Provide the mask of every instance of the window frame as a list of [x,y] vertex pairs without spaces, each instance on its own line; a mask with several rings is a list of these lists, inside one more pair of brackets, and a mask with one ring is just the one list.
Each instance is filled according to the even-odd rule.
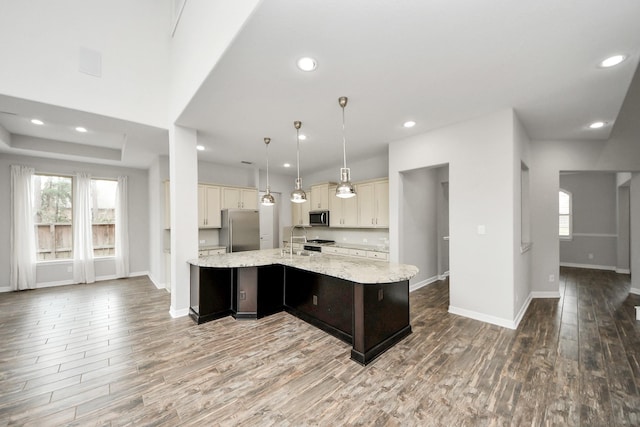
[[[565,189],[560,188],[558,192],[558,199],[559,201],[560,194],[563,193],[567,195],[569,199],[569,214],[564,214],[560,213],[560,207],[558,204],[558,236],[560,240],[569,241],[573,239],[573,196],[571,192]],[[569,220],[569,234],[565,236],[566,235],[560,235],[560,229],[559,231],[560,223],[560,217],[567,216]]]
[[[74,219],[72,214],[70,223],[71,227],[71,239],[72,241],[71,256],[67,258],[41,259],[38,259],[38,245],[36,245],[36,264],[63,264],[73,262],[73,227]],[[75,178],[73,175],[63,173],[41,172],[36,171],[32,176],[53,177],[71,179],[71,192],[70,196],[72,213],[74,204],[73,185]],[[117,183],[118,179],[111,177],[91,177],[91,181],[114,181]],[[94,252],[94,260],[114,259],[116,255],[104,255],[96,256]],[[92,226],[100,223],[94,223],[92,219]],[[114,220],[114,234],[116,225]],[[34,222],[34,227],[38,224]],[[37,236],[37,230],[36,232],[36,238]]]
[[[73,214],[74,197],[73,196],[73,185],[74,177],[71,175],[61,173],[41,172],[36,171],[33,175],[34,179],[37,176],[63,178],[71,180],[71,190],[70,194],[71,206],[71,210],[72,214],[70,223],[71,227],[71,256],[67,258],[38,259],[39,252],[38,251],[39,246],[36,241],[36,264],[60,264],[73,262]],[[39,232],[36,229],[36,240]],[[36,228],[39,224],[34,222]],[[32,202],[35,203],[35,198]],[[35,216],[35,210],[34,212],[34,218]]]

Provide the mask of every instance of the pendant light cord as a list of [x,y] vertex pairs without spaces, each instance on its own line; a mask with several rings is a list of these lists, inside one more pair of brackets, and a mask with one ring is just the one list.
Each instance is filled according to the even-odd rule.
[[269,191],[269,161],[268,148],[268,144],[266,144],[266,148],[267,162],[267,191]]
[[346,155],[346,144],[345,123],[345,108],[343,105],[342,110],[342,123],[343,143],[343,152],[344,166],[345,170],[347,168]]
[[297,176],[298,182],[300,179],[299,169],[300,164],[299,159],[299,130],[300,129],[296,128],[297,140]]

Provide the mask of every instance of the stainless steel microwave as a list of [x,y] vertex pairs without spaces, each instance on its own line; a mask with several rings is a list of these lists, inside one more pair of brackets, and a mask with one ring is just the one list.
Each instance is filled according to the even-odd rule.
[[322,210],[320,211],[313,211],[309,212],[309,222],[311,226],[329,226],[329,210]]

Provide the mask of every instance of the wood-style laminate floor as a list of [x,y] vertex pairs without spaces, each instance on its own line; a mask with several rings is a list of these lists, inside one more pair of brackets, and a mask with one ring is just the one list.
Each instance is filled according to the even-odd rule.
[[449,284],[441,281],[411,293],[411,316],[414,333],[365,368],[349,360],[350,346],[284,312],[256,321],[238,321],[228,318],[197,326],[188,318],[173,319],[168,315],[169,295],[142,278],[45,289],[0,295],[0,425],[96,425],[100,426],[141,425],[278,425],[400,425],[404,426],[455,425],[640,425],[640,321],[635,320],[634,305],[640,305],[640,296],[629,294],[629,276],[592,270],[562,269],[561,299],[534,299],[516,332],[447,313]]

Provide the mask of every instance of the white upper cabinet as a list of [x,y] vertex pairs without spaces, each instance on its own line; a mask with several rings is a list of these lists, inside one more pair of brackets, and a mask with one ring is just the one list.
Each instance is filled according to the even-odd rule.
[[200,184],[198,187],[198,224],[199,228],[221,228],[221,218],[220,207],[221,191],[220,187]]
[[257,209],[258,201],[258,191],[255,189],[228,187],[222,187],[222,209]]
[[309,201],[302,203],[291,203],[292,209],[292,225],[296,225],[309,226],[309,217],[310,205]]
[[376,228],[388,228],[389,224],[389,193],[388,180],[375,181],[359,184],[356,187],[358,202],[358,223],[359,227]]
[[329,183],[325,183],[311,186],[310,211],[319,210],[326,210],[330,209],[329,202]]
[[337,197],[335,195],[336,186],[334,185],[329,187],[329,198],[330,220],[330,227],[347,228],[354,228],[358,227],[358,196],[346,199]]

